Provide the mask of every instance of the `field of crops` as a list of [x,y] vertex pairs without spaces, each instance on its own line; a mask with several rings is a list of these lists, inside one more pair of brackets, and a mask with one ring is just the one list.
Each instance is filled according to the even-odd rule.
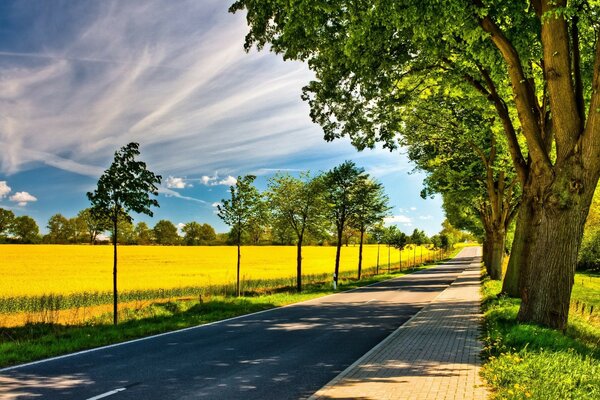
[[[60,245],[0,245],[0,314],[31,313],[43,313],[47,317],[48,312],[86,307],[97,307],[111,302],[112,280],[112,246]],[[217,294],[232,294],[236,276],[236,248],[232,246],[174,246],[120,246],[119,251],[119,266],[118,283],[121,302],[137,302],[150,299]],[[292,246],[244,246],[242,250],[241,276],[243,290],[253,290],[294,285],[296,248]],[[303,273],[308,281],[328,280],[333,272],[335,256],[335,247],[306,246],[303,250]],[[341,278],[355,276],[358,258],[358,246],[342,247],[340,272]],[[403,267],[412,266],[414,255],[418,264],[423,253],[423,262],[434,254],[426,248],[405,249],[402,253]],[[363,267],[366,271],[377,264],[377,246],[365,246],[363,253]],[[389,263],[398,269],[401,252],[392,248],[389,252]],[[388,264],[388,247],[380,246],[380,266],[385,270]]]

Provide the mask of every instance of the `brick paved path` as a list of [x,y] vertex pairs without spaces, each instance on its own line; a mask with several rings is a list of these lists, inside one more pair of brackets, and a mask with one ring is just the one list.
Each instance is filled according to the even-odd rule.
[[371,399],[375,400],[400,399],[414,400],[429,399],[486,399],[487,392],[479,376],[481,343],[478,339],[480,318],[480,248],[473,247],[464,249],[453,261],[439,268],[459,268],[464,270],[455,281],[430,304],[409,321],[315,394],[310,399]]

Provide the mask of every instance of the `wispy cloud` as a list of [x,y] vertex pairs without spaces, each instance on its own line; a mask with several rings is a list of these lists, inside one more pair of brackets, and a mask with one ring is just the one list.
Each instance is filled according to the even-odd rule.
[[[246,54],[241,47],[247,28],[243,15],[227,13],[227,3],[220,0],[182,1],[155,0],[142,2],[102,1],[88,7],[71,7],[67,16],[57,24],[52,18],[62,18],[59,8],[56,15],[36,14],[33,7],[17,4],[17,12],[29,15],[33,22],[26,34],[38,47],[22,52],[18,46],[3,45],[0,54],[0,173],[12,174],[42,163],[83,175],[98,176],[109,162],[114,151],[129,141],[139,141],[142,146],[142,155],[152,169],[164,175],[200,175],[209,171],[234,166],[235,170],[251,170],[260,166],[322,145],[322,132],[309,120],[307,106],[300,99],[300,88],[313,76],[303,63],[281,62],[281,58],[267,52]],[[24,32],[14,31],[15,38]],[[60,26],[54,30],[47,27]]]
[[207,186],[214,186],[219,185],[232,186],[237,183],[237,179],[230,175],[224,178],[219,178],[218,173],[213,176],[209,176],[205,175],[199,179],[201,183]]
[[164,187],[159,187],[158,189],[158,193],[163,195],[167,197],[173,197],[181,199],[199,203],[204,204],[209,204],[209,203],[203,200],[194,197],[181,195],[180,193],[174,190]]

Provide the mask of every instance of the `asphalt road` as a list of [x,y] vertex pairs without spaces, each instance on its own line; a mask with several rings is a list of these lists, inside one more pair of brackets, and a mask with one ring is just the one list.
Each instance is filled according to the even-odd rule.
[[467,248],[456,258],[447,264],[357,290],[186,330],[67,356],[11,369],[0,370],[0,400],[37,398],[45,399],[112,400],[135,399],[295,399],[308,397],[382,340],[438,295],[471,261],[476,249]]

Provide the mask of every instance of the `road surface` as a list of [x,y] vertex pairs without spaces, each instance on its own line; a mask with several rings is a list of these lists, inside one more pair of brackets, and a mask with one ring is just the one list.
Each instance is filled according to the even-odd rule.
[[10,369],[0,370],[0,400],[35,398],[91,400],[161,399],[296,399],[310,396],[401,325],[444,290],[471,261],[477,249],[465,248],[459,256],[447,264],[357,290],[338,294],[199,327],[90,351]]

